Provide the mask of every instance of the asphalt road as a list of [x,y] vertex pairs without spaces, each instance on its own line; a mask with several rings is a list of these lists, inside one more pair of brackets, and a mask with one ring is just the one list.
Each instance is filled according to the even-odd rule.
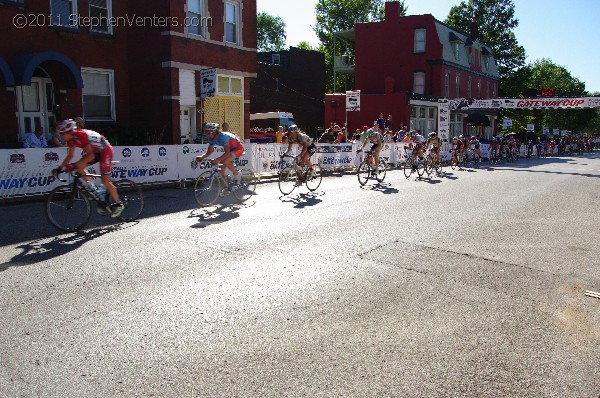
[[280,194],[276,182],[260,183],[255,196],[247,205],[197,209],[190,189],[147,190],[144,217],[136,223],[114,224],[110,218],[93,215],[87,230],[77,234],[59,235],[46,221],[41,202],[0,207],[4,227],[0,232],[0,397],[36,397],[156,396],[167,397],[326,397],[598,397],[600,393],[600,299],[585,296],[585,291],[600,291],[599,245],[600,154],[527,161],[480,170],[450,171],[442,178],[406,180],[400,170],[389,171],[384,184],[359,187],[355,174],[328,175],[313,195],[303,186],[287,197]]

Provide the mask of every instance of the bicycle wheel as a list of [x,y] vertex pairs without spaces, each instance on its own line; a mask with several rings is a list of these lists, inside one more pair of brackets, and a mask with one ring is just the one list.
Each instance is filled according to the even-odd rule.
[[53,189],[46,200],[45,212],[49,222],[61,231],[70,232],[76,231],[82,228],[88,221],[91,215],[91,210],[90,201],[86,194],[77,187],[74,193],[72,185],[64,185]]
[[241,175],[242,173],[241,183],[233,188],[233,192],[235,196],[240,202],[244,202],[250,198],[254,194],[256,187],[256,179],[254,174],[251,170],[245,169],[240,171]]
[[294,189],[297,183],[297,173],[295,167],[287,167],[282,169],[279,175],[279,189],[283,195],[287,195],[291,193]]
[[420,177],[422,177],[425,172],[427,166],[426,164],[426,160],[424,159],[420,159],[422,160],[417,160],[417,173],[420,179]]
[[427,157],[425,160],[424,169],[428,176],[431,175],[431,174],[433,170],[433,161],[431,158]]
[[410,177],[414,170],[412,162],[408,161],[407,161],[404,166],[404,174],[407,179],[410,178]]
[[131,221],[137,219],[142,213],[144,206],[144,200],[141,186],[133,181],[124,179],[112,183],[117,190],[120,200],[125,207],[121,214],[119,215],[118,219],[122,221]]
[[357,170],[357,174],[358,180],[360,185],[363,186],[367,183],[370,177],[371,172],[371,168],[369,162],[365,159],[359,166]]
[[209,206],[215,203],[219,197],[221,190],[221,183],[219,178],[210,171],[206,171],[199,176],[196,180],[193,193],[197,203],[201,206]]
[[434,168],[436,172],[436,175],[440,176],[443,175],[443,165],[441,161],[436,161],[434,165]]
[[386,171],[388,167],[388,166],[385,160],[381,159],[380,160],[378,167],[376,178],[379,183],[382,183],[385,179],[386,175]]
[[311,192],[316,190],[320,186],[322,179],[322,171],[319,165],[313,165],[313,176],[308,178],[306,182],[307,187]]

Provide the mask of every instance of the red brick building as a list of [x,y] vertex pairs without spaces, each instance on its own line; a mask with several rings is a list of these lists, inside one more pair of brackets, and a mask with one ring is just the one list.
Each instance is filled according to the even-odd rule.
[[[381,112],[387,120],[388,115],[392,115],[393,127],[396,131],[401,125],[420,130],[424,133],[437,130],[437,103],[439,98],[497,98],[499,75],[491,49],[478,39],[476,29],[468,34],[456,31],[429,15],[400,16],[399,2],[386,2],[385,7],[385,18],[382,22],[356,23],[354,30],[336,33],[338,40],[346,40],[354,43],[355,57],[337,55],[334,60],[336,75],[346,73],[355,75],[355,88],[361,91],[361,107],[360,112],[347,112],[349,132],[365,125],[371,126]],[[496,111],[458,111],[451,112],[450,123],[450,136],[466,132],[490,137],[495,131]],[[335,122],[344,124],[346,116],[345,94],[326,94],[325,103],[325,125]]]
[[[103,0],[0,0],[0,24],[6,27],[0,46],[0,122],[4,128],[0,131],[0,144],[5,147],[16,146],[38,124],[48,131],[56,119],[83,116],[87,126],[107,133],[117,144],[137,140],[140,144],[161,143],[178,143],[186,139],[194,139],[203,122],[228,122],[241,136],[249,122],[250,78],[256,77],[256,0],[125,0],[121,1]],[[215,95],[202,103],[200,99],[200,70],[216,68]]]

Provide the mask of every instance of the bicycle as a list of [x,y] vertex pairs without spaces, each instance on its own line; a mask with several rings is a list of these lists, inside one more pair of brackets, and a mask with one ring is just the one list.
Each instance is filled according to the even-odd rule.
[[[54,188],[46,199],[45,213],[50,223],[58,229],[65,232],[73,232],[79,230],[85,226],[89,220],[92,212],[90,202],[96,201],[99,215],[111,215],[109,200],[99,196],[98,192],[89,188],[87,182],[82,177],[100,178],[102,176],[95,174],[81,174],[76,171],[72,171],[73,182]],[[133,181],[125,179],[113,182],[121,202],[124,206],[124,210],[117,218],[122,222],[132,221],[138,218],[143,211],[144,201],[141,187]],[[67,183],[67,179],[62,179],[57,175],[58,180]],[[106,192],[107,197],[111,196]]]
[[434,160],[434,154],[430,151],[426,157],[425,160],[425,170],[428,175],[431,175],[432,172],[435,171],[437,176],[441,176],[443,172],[442,163],[442,162],[438,160]]
[[407,179],[411,176],[413,172],[417,172],[418,177],[421,178],[425,171],[425,163],[424,159],[419,159],[418,156],[413,161],[413,151],[408,146],[404,146],[405,152],[406,161],[404,165],[404,174]]
[[458,169],[461,170],[463,166],[464,161],[463,158],[460,153],[456,150],[451,150],[449,151],[453,154],[451,157],[450,163],[450,167],[454,170]]
[[[256,179],[253,172],[247,169],[237,171],[242,175],[239,184],[234,183],[232,174],[227,176],[227,180],[220,171],[221,163],[212,168],[212,170],[201,173],[196,179],[193,190],[194,197],[199,206],[209,206],[215,203],[219,197],[223,197],[232,193],[241,204],[246,201],[255,193],[256,185]],[[234,166],[238,166],[237,161],[234,161]]]
[[298,163],[298,156],[283,155],[280,157],[288,157],[294,160],[292,164],[284,167],[280,171],[278,185],[280,190],[283,195],[289,195],[295,188],[305,184],[308,190],[312,192],[316,190],[320,186],[322,179],[322,172],[321,167],[317,164],[313,164],[313,171],[311,174],[306,165],[301,167]]
[[378,183],[382,183],[385,179],[386,175],[386,171],[388,167],[387,162],[383,159],[379,159],[379,164],[377,170],[374,169],[374,165],[372,163],[373,158],[371,149],[363,154],[367,155],[361,162],[357,170],[357,177],[360,185],[363,186],[367,183],[370,178],[375,178]]
[[468,150],[467,157],[466,161],[467,167],[475,168],[479,168],[481,163],[481,159],[476,148],[472,148]]

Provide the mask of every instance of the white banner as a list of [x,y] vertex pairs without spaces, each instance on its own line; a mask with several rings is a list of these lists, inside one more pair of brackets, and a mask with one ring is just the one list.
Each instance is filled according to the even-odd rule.
[[357,90],[353,91],[346,91],[346,112],[360,111],[360,90]]
[[[113,147],[114,151],[113,160],[119,162],[113,165],[111,178],[114,180],[129,179],[141,184],[146,183],[150,183],[172,181],[178,180],[177,159],[176,146],[162,145],[164,146],[149,146]],[[88,168],[91,173],[99,173],[98,163]]]
[[200,96],[202,100],[207,97],[211,97],[215,96],[216,88],[216,81],[217,77],[215,68],[211,68],[209,69],[204,69],[200,71],[201,87],[201,91]]
[[0,197],[5,197],[41,193],[49,191],[62,183],[52,176],[52,170],[58,167],[60,163],[67,153],[66,148],[49,148],[45,149],[29,148],[24,149],[4,150],[0,150]]
[[[223,154],[223,148],[219,146],[214,146],[214,151],[209,158],[199,163],[195,162],[196,157],[205,153],[208,148],[208,144],[190,144],[177,146],[177,157],[178,179],[182,180],[195,179],[204,171],[211,170],[213,166],[210,160],[220,156]],[[254,145],[244,144],[245,152],[239,160],[238,163],[241,169],[252,168],[253,149]]]
[[503,121],[503,128],[505,129],[512,128],[513,123],[512,119],[508,118],[504,118]]
[[438,134],[442,140],[446,142],[449,140],[450,114],[450,101],[446,99],[440,99],[438,102]]
[[318,144],[317,147],[316,160],[321,167],[326,170],[339,168],[352,167],[356,152],[354,144]]
[[525,109],[529,108],[540,109],[573,109],[596,108],[600,108],[600,97],[579,97],[575,98],[549,98],[523,99],[511,98],[481,99],[477,100],[471,99],[455,99],[449,100],[451,110],[482,109]]

